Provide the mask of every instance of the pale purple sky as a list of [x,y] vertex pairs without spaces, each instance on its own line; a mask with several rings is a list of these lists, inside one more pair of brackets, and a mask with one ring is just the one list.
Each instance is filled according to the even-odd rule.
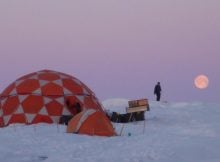
[[[0,0],[0,8],[0,87],[1,92],[8,85],[20,76],[35,71],[46,69],[60,71],[75,76],[90,87],[96,94],[99,99],[103,100],[111,98],[126,98],[130,99],[147,98],[154,101],[153,89],[156,82],[160,80],[162,87],[162,100],[173,101],[197,101],[220,102],[220,96],[220,0],[119,0],[4,0]],[[193,86],[194,77],[199,74],[206,74],[210,80],[210,84],[208,88],[204,90],[198,90]]]

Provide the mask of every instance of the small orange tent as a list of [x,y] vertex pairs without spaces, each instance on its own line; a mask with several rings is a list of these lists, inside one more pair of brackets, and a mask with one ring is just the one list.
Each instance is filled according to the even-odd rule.
[[68,123],[67,129],[67,133],[75,133],[91,135],[106,136],[112,136],[116,135],[116,134],[112,125],[110,121],[103,112],[92,109],[88,109],[81,112],[72,118]]

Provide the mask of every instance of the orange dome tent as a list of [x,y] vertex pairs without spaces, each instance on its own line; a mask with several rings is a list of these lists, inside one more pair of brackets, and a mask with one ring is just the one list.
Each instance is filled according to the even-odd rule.
[[76,115],[72,111],[67,108],[65,103],[67,99],[72,103],[79,103],[83,110],[90,109],[98,110],[103,112],[102,107],[95,95],[86,85],[76,78],[72,76],[59,72],[48,70],[43,70],[41,71],[35,72],[24,76],[18,79],[7,87],[2,93],[0,97],[0,126],[6,126],[12,123],[21,123],[30,124],[42,122],[51,123],[58,123],[61,116],[64,115]]
[[93,109],[89,109],[81,112],[72,118],[69,122],[67,128],[67,133],[74,133],[91,135],[106,136],[112,136],[116,135],[116,134],[112,125],[109,119],[101,112]]

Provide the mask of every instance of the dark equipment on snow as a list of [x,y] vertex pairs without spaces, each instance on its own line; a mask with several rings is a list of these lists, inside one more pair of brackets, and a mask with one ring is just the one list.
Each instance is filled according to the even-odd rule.
[[59,124],[63,124],[68,125],[68,123],[73,117],[73,115],[63,115],[60,117]]
[[150,111],[149,104],[147,99],[139,99],[141,100],[136,100],[128,101],[129,108],[126,108],[126,114],[120,114],[116,112],[114,112],[107,114],[107,115],[112,122],[121,123],[125,123],[137,121],[141,121],[145,120],[145,111]]

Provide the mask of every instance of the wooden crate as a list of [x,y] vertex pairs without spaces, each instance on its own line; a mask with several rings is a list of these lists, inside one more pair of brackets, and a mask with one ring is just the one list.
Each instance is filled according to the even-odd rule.
[[126,108],[126,112],[129,113],[140,112],[144,111],[148,111],[148,107],[146,105],[144,106],[132,107]]
[[147,104],[147,108],[149,106],[148,101],[147,99],[141,99],[139,100],[134,100],[128,101],[129,108],[142,106],[146,106]]

